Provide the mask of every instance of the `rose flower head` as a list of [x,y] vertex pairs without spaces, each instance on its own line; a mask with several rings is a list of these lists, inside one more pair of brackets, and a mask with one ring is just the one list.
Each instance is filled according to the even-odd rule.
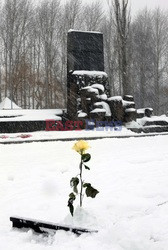
[[87,142],[83,140],[79,140],[79,141],[75,143],[72,149],[73,149],[77,152],[82,155],[83,154],[85,154],[85,151],[89,149],[90,147],[88,143],[89,142]]

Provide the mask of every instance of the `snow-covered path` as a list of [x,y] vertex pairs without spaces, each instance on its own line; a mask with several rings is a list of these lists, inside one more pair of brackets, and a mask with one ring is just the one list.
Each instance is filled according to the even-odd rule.
[[[79,158],[78,154],[72,150],[73,142],[62,142],[36,143],[16,145],[0,145],[1,160],[0,169],[0,250],[41,250],[45,249],[50,250],[86,250],[168,250],[168,136],[160,136],[156,137],[122,139],[107,139],[94,141],[90,141],[92,159],[88,165],[91,167],[91,171],[85,172],[85,180],[92,183],[100,192],[95,199],[84,198],[84,207],[81,211],[78,207],[72,220],[67,207],[68,194],[72,191],[69,185],[70,178],[77,175]],[[77,237],[71,233],[59,232],[52,238],[45,238],[35,235],[30,231],[26,233],[11,230],[11,224],[8,217],[15,215],[36,219],[34,218],[53,222],[74,225],[92,229],[98,229],[99,233],[91,235],[84,235]]]

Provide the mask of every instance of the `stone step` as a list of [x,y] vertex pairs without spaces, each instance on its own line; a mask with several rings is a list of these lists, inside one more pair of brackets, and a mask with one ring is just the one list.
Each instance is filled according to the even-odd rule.
[[146,126],[144,127],[149,126],[168,126],[168,122],[165,120],[153,120],[149,121],[149,120],[145,122],[143,126]]
[[145,126],[147,127],[143,127],[143,129],[142,129],[144,133],[155,133],[155,132],[159,133],[168,132],[168,126]]
[[129,130],[133,131],[131,132],[140,133],[142,132],[147,133],[161,133],[168,132],[168,126],[145,126],[147,127],[137,128],[129,128]]

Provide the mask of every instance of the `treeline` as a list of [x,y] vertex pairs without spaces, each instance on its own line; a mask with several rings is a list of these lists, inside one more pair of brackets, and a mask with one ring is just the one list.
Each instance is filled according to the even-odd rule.
[[133,94],[138,108],[150,106],[154,108],[157,114],[165,113],[168,109],[168,12],[157,9],[151,11],[146,9],[142,10],[132,19],[129,11],[128,0],[109,0],[105,9],[100,1],[91,1],[91,4],[81,0],[67,0],[66,2],[59,0],[43,0],[36,4],[30,0],[5,0],[1,5],[0,16],[0,100],[7,96],[14,100],[17,104],[23,108],[61,108],[66,107],[66,56],[67,33],[69,29],[96,31],[100,31],[104,33],[105,61],[106,71],[109,77],[111,95]]

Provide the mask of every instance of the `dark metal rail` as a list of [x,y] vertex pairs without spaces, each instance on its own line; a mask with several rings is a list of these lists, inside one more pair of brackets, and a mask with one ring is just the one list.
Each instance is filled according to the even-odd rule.
[[36,233],[45,234],[50,234],[50,233],[54,234],[59,230],[63,230],[67,232],[71,232],[79,236],[84,233],[96,233],[99,231],[95,230],[91,230],[83,228],[80,228],[68,226],[62,225],[46,222],[41,221],[33,220],[28,219],[19,217],[10,217],[10,221],[12,221],[12,224],[13,228],[24,229],[31,229],[35,231]]

